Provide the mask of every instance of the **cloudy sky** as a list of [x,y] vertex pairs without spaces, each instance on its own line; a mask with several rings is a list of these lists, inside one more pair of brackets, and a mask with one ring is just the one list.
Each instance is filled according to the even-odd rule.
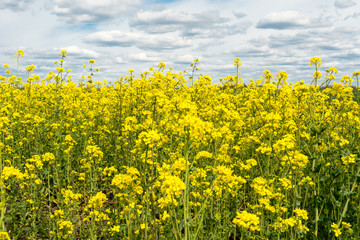
[[311,56],[321,57],[323,64],[320,70],[333,66],[339,69],[338,80],[342,75],[360,71],[360,0],[252,0],[183,0],[18,0],[0,0],[0,61],[1,67],[0,74],[5,74],[2,65],[7,62],[15,72],[16,66],[14,55],[19,48],[26,52],[22,61],[22,69],[31,64],[38,66],[34,72],[44,78],[47,72],[55,69],[54,61],[58,60],[60,50],[65,48],[68,52],[64,68],[71,68],[73,79],[77,80],[84,71],[83,64],[87,64],[90,59],[95,59],[95,67],[101,68],[95,80],[115,81],[121,76],[125,76],[130,68],[134,69],[136,76],[163,61],[178,72],[190,69],[190,65],[195,58],[200,58],[199,73],[210,75],[215,82],[229,74],[235,75],[233,60],[237,57],[241,58],[241,75],[246,83],[250,78],[258,79],[266,68],[275,74],[280,71],[288,72],[290,81],[295,82],[304,79],[307,83],[312,80],[313,67],[308,65]]

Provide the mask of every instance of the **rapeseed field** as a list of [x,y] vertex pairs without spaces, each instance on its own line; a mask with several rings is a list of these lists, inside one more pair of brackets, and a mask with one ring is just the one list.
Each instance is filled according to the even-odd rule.
[[64,68],[67,52],[63,49],[53,71],[43,78],[35,74],[37,66],[27,65],[25,77],[19,68],[24,52],[19,50],[15,56],[18,64],[16,73],[12,73],[8,64],[3,64],[7,76],[0,76],[0,239],[251,239],[360,239],[360,115],[358,87],[360,72],[336,78],[336,68],[321,70],[321,58],[312,57],[308,68],[314,68],[313,84],[289,83],[287,73],[282,71],[275,75],[266,69],[260,78],[245,85],[239,74],[241,63],[239,57],[234,60],[235,75],[229,75],[215,84],[209,75],[194,76],[199,64],[198,58],[191,65],[193,71],[176,73],[161,63],[136,79],[133,70],[113,83],[95,81],[97,69],[94,59],[83,67],[89,71],[78,82],[71,79],[71,71]]

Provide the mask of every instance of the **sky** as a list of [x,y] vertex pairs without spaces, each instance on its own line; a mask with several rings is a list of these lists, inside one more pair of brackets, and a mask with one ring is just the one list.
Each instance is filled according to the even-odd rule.
[[279,71],[286,71],[289,76],[289,81],[294,83],[303,79],[310,84],[315,67],[309,65],[310,58],[316,56],[322,59],[320,70],[325,76],[325,69],[335,67],[340,71],[336,76],[338,81],[345,74],[352,76],[354,71],[360,71],[360,1],[356,0],[236,0],[101,0],[0,0],[0,75],[6,75],[2,66],[7,63],[12,71],[16,73],[17,64],[14,56],[19,48],[25,52],[18,75],[24,75],[26,66],[33,64],[37,67],[34,73],[44,78],[49,71],[55,71],[54,62],[58,60],[60,51],[64,48],[68,53],[64,65],[65,69],[71,68],[73,81],[77,81],[82,74],[88,74],[89,70],[83,67],[91,58],[95,60],[94,68],[99,68],[100,72],[95,74],[95,80],[106,80],[112,82],[127,75],[129,69],[134,69],[135,77],[162,61],[176,72],[190,71],[193,60],[199,58],[199,70],[195,76],[202,74],[210,75],[215,83],[228,75],[236,75],[233,62],[235,57],[241,59],[240,75],[246,84],[251,79],[259,79],[266,68],[275,76]]

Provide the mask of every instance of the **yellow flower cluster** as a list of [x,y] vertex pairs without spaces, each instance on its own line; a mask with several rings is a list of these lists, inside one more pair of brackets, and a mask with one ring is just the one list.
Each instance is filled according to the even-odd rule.
[[185,190],[186,187],[184,182],[178,177],[177,176],[169,175],[166,174],[165,176],[161,176],[160,191],[163,195],[164,197],[160,198],[158,201],[160,208],[165,208],[171,204],[178,205],[178,201],[175,199],[178,197],[182,194],[182,190]]
[[345,156],[341,157],[342,162],[344,165],[348,165],[354,163],[355,163],[356,157],[356,155],[354,154],[350,154],[349,156]]
[[69,221],[67,221],[61,220],[57,222],[60,231],[59,232],[59,236],[63,238],[63,239],[67,239],[69,236],[73,234],[74,227],[73,224]]
[[260,231],[260,226],[259,228],[260,221],[259,217],[255,214],[250,213],[245,210],[240,213],[237,213],[237,215],[235,219],[234,217],[233,223],[240,227],[243,227],[250,230],[251,231]]
[[82,194],[77,194],[73,193],[71,189],[61,189],[61,194],[62,194],[64,199],[63,200],[66,206],[67,205],[68,205],[79,200],[81,197],[82,199]]
[[215,191],[215,195],[220,198],[222,197],[224,192],[227,192],[234,196],[241,186],[246,183],[246,181],[243,177],[239,176],[233,175],[233,171],[232,169],[222,165],[221,165],[217,167],[213,169],[213,170],[215,174],[216,178],[213,183],[213,190]]
[[0,232],[0,240],[11,240],[7,232]]
[[24,178],[24,174],[18,169],[12,166],[8,167],[3,167],[2,171],[2,175],[1,178],[5,180],[7,180],[12,177],[14,177],[19,180],[22,180]]
[[102,208],[103,204],[108,200],[105,194],[101,192],[99,192],[94,196],[90,199],[87,206],[86,205],[86,209],[98,209]]
[[339,224],[333,223],[331,224],[332,232],[334,232],[335,237],[338,237],[343,234],[343,232],[350,234],[354,233],[353,232],[352,227],[351,229],[351,224],[346,222],[342,222],[341,224],[341,228],[337,225]]

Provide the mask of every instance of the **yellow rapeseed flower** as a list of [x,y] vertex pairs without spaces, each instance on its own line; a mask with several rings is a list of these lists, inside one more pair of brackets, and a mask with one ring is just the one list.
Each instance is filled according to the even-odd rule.
[[348,165],[352,163],[355,163],[356,157],[356,155],[354,154],[350,154],[349,156],[345,156],[341,157],[341,159],[344,165]]
[[317,57],[312,57],[310,60],[309,65],[311,66],[312,65],[316,65],[314,66],[320,67],[321,65],[321,58]]
[[11,240],[7,232],[0,232],[0,240]]
[[20,59],[21,58],[23,57],[24,53],[24,51],[20,49],[19,49],[16,54],[15,57]]
[[332,223],[331,227],[333,232],[334,232],[336,237],[338,237],[342,234],[341,230],[336,223]]
[[31,66],[27,66],[25,69],[26,71],[31,72],[35,70],[36,68],[36,66],[34,65],[29,65]]
[[255,214],[250,213],[245,210],[240,213],[238,211],[236,218],[234,218],[232,222],[238,226],[241,227],[243,227],[251,231],[260,231],[260,226],[259,228],[260,221],[259,217]]

